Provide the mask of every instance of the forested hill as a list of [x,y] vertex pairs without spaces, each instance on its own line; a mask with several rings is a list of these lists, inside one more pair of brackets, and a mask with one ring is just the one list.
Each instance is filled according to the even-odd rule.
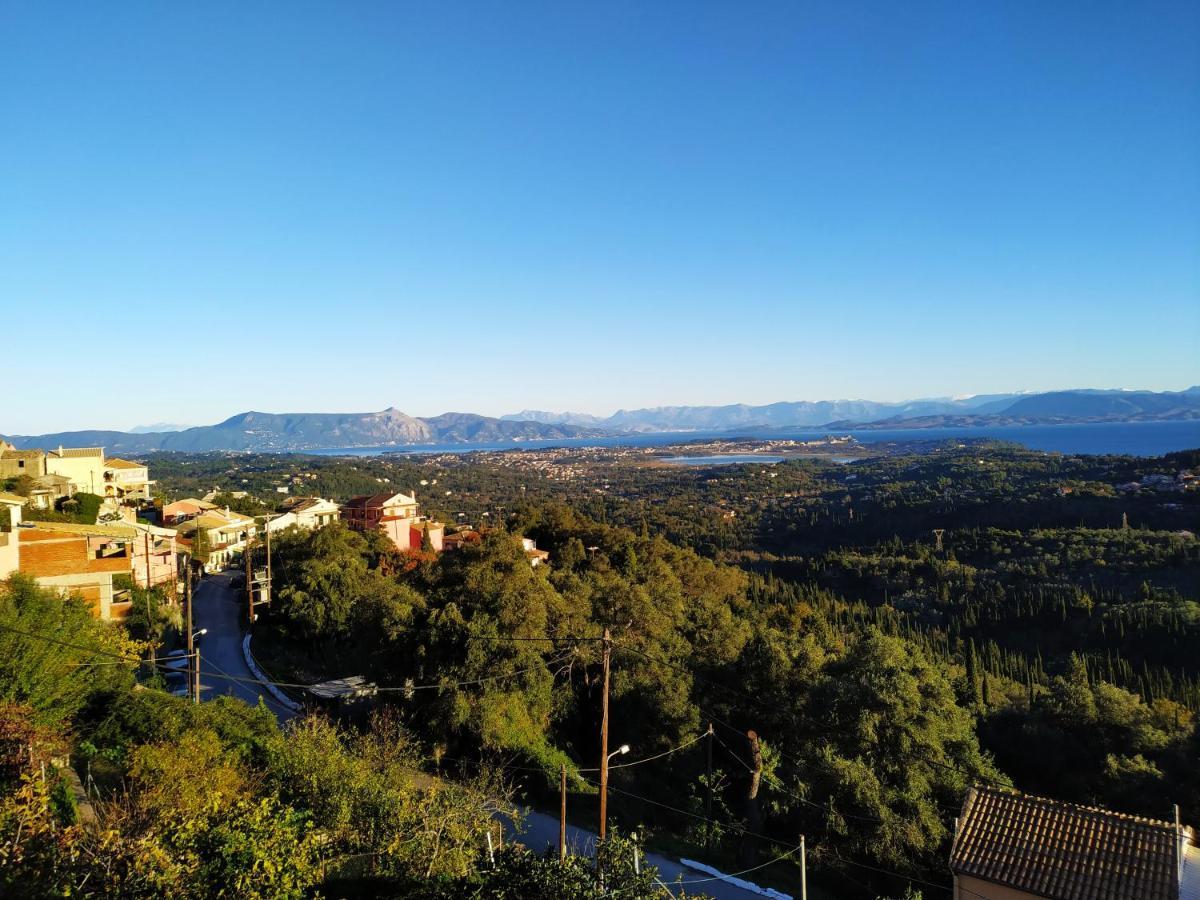
[[565,422],[592,425],[617,431],[660,432],[734,429],[739,428],[862,427],[869,422],[876,427],[934,427],[940,425],[1042,424],[1060,422],[1137,421],[1200,418],[1200,386],[1177,392],[1165,392],[1083,389],[1030,394],[996,394],[949,398],[928,398],[899,402],[851,400],[781,402],[758,406],[743,404],[719,406],[670,406],[619,411],[604,419],[578,414],[527,410],[508,418],[526,418],[544,422]]
[[189,428],[182,431],[139,434],[107,430],[76,431],[32,436],[16,435],[6,438],[19,448],[70,446],[104,446],[109,454],[141,453],[159,450],[194,452],[217,450],[297,450],[333,447],[398,446],[443,443],[570,439],[605,434],[596,429],[564,424],[504,420],[468,413],[449,413],[421,419],[391,408],[379,412],[361,413],[308,413],[276,414],[257,412],[243,412],[215,425]]
[[830,426],[885,429],[898,428],[970,427],[1044,424],[1200,420],[1200,389],[1191,388],[1181,392],[1062,391],[1026,396],[1001,405],[995,404],[970,412],[943,412],[918,415],[897,415],[864,424],[849,420],[830,423]]

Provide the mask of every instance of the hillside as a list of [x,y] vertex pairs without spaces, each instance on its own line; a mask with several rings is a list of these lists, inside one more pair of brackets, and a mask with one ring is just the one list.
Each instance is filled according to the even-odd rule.
[[403,446],[443,443],[542,440],[551,440],[595,436],[603,432],[571,425],[502,420],[468,413],[448,413],[430,418],[417,418],[391,408],[379,412],[361,413],[309,413],[277,414],[254,412],[241,413],[215,425],[190,428],[182,431],[135,434],[126,432],[97,430],[35,435],[16,435],[6,438],[18,447],[104,446],[110,454],[149,452],[159,450],[193,452],[216,450],[296,450],[336,447]]
[[829,427],[852,427],[865,429],[968,427],[1118,422],[1180,421],[1200,419],[1200,393],[1195,388],[1180,392],[1061,391],[1022,397],[996,411],[949,415],[896,416],[868,423],[845,420],[829,423]]
[[513,416],[549,423],[584,424],[618,432],[720,431],[739,428],[862,427],[871,422],[876,427],[932,427],[967,424],[1043,424],[1078,421],[1134,421],[1191,418],[1200,407],[1200,391],[1194,388],[1179,392],[1076,390],[1028,394],[1006,393],[954,398],[925,398],[899,402],[885,402],[866,400],[836,400],[781,402],[764,405],[733,404],[720,406],[670,406],[620,410],[603,419],[578,413],[557,413],[528,410]]

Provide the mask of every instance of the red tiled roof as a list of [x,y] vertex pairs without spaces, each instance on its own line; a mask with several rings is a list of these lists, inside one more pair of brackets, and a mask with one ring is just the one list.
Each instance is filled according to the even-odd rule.
[[390,492],[354,497],[347,501],[343,506],[352,509],[374,509],[381,508],[389,501],[399,497],[395,505],[415,505],[415,499],[401,493]]
[[1003,790],[979,787],[967,793],[948,863],[955,875],[967,875],[1053,900],[1178,900],[1179,835],[1170,823]]

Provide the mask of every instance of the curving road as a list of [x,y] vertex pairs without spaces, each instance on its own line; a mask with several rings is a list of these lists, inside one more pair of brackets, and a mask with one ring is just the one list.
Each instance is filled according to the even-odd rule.
[[261,699],[282,723],[294,717],[294,713],[282,705],[262,686],[254,682],[255,677],[247,666],[242,651],[245,621],[245,609],[242,595],[232,587],[233,572],[205,576],[193,592],[193,619],[197,629],[205,628],[208,632],[200,640],[201,680],[201,700],[213,699],[216,695],[233,695],[252,705],[257,705]]
[[[205,576],[193,593],[193,614],[195,627],[208,629],[200,644],[201,666],[201,700],[210,700],[219,695],[233,695],[255,706],[261,699],[283,724],[296,715],[277,701],[256,679],[247,666],[242,651],[246,622],[242,595],[232,587],[233,572]],[[685,867],[678,862],[656,854],[647,854],[647,863],[658,869],[660,879],[676,892],[681,887],[690,894],[703,894],[718,900],[761,900],[761,895],[715,879],[703,873]],[[504,822],[506,834],[536,852],[542,852],[547,846],[558,847],[558,821],[555,817],[529,809],[526,813],[520,834],[515,833],[509,820]],[[592,855],[597,836],[590,831],[567,824],[568,844],[572,852]]]

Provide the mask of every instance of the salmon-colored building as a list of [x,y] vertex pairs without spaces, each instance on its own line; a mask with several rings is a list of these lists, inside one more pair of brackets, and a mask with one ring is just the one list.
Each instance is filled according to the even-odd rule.
[[136,532],[127,526],[88,525],[52,522],[27,523],[19,529],[19,571],[33,578],[42,586],[56,589],[64,595],[78,595],[90,605],[95,616],[104,620],[125,618],[132,603],[114,597],[113,576],[131,573],[132,545]]
[[376,530],[383,532],[399,550],[420,549],[425,533],[429,534],[431,544],[435,551],[441,551],[445,526],[421,516],[415,496],[398,493],[383,493],[375,495],[354,497],[341,507],[342,519],[351,527],[361,531]]

